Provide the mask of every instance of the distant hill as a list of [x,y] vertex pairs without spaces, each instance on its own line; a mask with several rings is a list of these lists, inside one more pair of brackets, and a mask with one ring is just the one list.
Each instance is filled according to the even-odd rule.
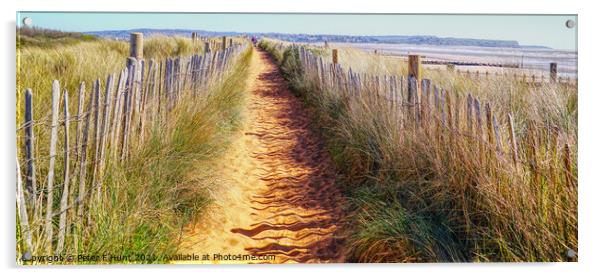
[[141,29],[119,30],[96,31],[88,32],[84,32],[87,34],[93,35],[106,38],[110,38],[123,40],[124,39],[129,39],[130,32],[139,32],[144,34],[144,36],[158,35],[173,36],[181,36],[190,37],[192,32],[196,32],[200,36],[231,36],[244,35],[247,33],[231,32],[215,32],[202,30],[184,29],[153,29],[143,28]]
[[[509,40],[495,40],[428,36],[404,36],[400,35],[380,36],[329,35],[325,34],[296,34],[274,33],[251,33],[229,32],[217,32],[201,30],[183,29],[133,29],[131,30],[118,30],[87,32],[85,33],[106,38],[127,39],[131,32],[140,32],[147,36],[155,34],[160,34],[170,36],[178,35],[181,36],[190,36],[191,32],[196,32],[201,36],[218,36],[253,35],[261,37],[267,37],[286,41],[295,42],[312,43],[328,41],[329,42],[366,43],[395,43],[406,44],[429,45],[468,46],[495,47],[501,47],[518,48],[523,47],[517,41]],[[542,46],[527,46],[530,47],[547,48]]]

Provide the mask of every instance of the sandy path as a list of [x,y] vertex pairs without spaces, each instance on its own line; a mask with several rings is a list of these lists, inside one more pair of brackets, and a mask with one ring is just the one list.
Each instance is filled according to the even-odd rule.
[[[341,213],[341,196],[334,186],[333,165],[317,137],[309,129],[309,116],[300,103],[288,90],[276,66],[265,52],[255,50],[252,57],[250,77],[247,86],[248,93],[243,128],[226,156],[220,174],[224,179],[220,191],[214,193],[215,202],[207,209],[208,213],[197,221],[201,223],[186,227],[179,254],[209,254],[209,260],[203,263],[296,262],[336,262],[342,259],[336,247],[338,243],[334,236]],[[214,254],[231,255],[243,254],[264,255],[275,255],[275,261],[238,261],[214,259]]]

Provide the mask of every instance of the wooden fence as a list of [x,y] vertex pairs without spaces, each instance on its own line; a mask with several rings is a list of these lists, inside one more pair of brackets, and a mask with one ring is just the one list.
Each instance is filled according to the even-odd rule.
[[[440,65],[446,67],[435,67],[429,68],[429,70],[440,71],[452,71],[465,77],[476,80],[494,78],[512,78],[513,80],[528,84],[541,85],[547,83],[557,83],[570,86],[577,86],[579,79],[568,76],[558,76],[557,63],[550,63],[550,70],[547,75],[538,70],[523,69],[517,64],[498,64],[471,62],[442,61],[434,60],[422,60],[420,64],[435,65]],[[479,67],[488,67],[499,68],[502,70],[495,70],[492,72],[485,70],[478,70]],[[477,70],[471,70],[467,69],[463,70],[457,68],[457,66],[465,66],[465,68],[472,66],[477,67]],[[390,57],[399,57],[397,56],[392,56],[386,55]]]
[[[516,133],[516,124],[512,114],[497,114],[494,106],[472,95],[446,89],[434,84],[428,79],[419,80],[413,77],[395,76],[378,76],[359,73],[350,68],[343,69],[339,62],[325,61],[322,56],[313,54],[309,48],[293,44],[292,48],[298,55],[304,76],[304,80],[318,84],[318,90],[343,95],[351,99],[356,98],[371,106],[385,107],[383,111],[395,115],[401,128],[418,131],[433,140],[448,145],[449,155],[458,155],[458,161],[467,158],[453,149],[462,137],[465,148],[474,148],[482,162],[493,160],[498,164],[512,164],[516,170],[526,170],[535,178],[563,178],[565,184],[572,188],[576,183],[574,152],[566,134],[557,126],[548,125],[542,126],[527,123],[526,135],[518,137]],[[283,51],[287,46],[277,43],[274,47]],[[562,165],[548,168],[547,164]]]
[[[507,78],[509,77],[520,82],[531,84],[539,85],[552,82],[555,82],[560,84],[572,86],[578,86],[578,79],[576,78],[557,76],[557,79],[554,81],[551,76],[547,76],[543,74],[525,73],[499,72],[475,71],[465,70],[461,70],[455,69],[456,73],[472,79],[480,79]],[[430,69],[433,70],[439,71],[443,70],[438,68],[436,69]]]
[[[110,74],[105,80],[97,79],[89,89],[82,81],[77,92],[76,111],[70,110],[68,91],[60,86],[56,79],[52,84],[51,118],[36,119],[33,113],[35,94],[30,88],[25,91],[24,123],[17,128],[17,138],[22,132],[22,155],[17,154],[17,192],[18,234],[29,253],[61,254],[65,246],[66,232],[73,232],[74,250],[78,247],[78,235],[89,216],[90,207],[101,201],[106,189],[103,184],[109,166],[122,166],[148,137],[150,132],[149,123],[159,117],[168,118],[172,110],[184,99],[195,99],[212,87],[222,84],[225,72],[233,66],[246,45],[232,43],[226,48],[224,37],[222,47],[217,50],[185,57],[168,58],[162,61],[128,58],[127,66],[117,74]],[[50,145],[48,154],[36,151],[36,136],[46,130],[50,130]],[[61,192],[59,204],[55,202],[57,190]],[[47,163],[47,170],[40,170],[40,163]]]
[[[548,83],[556,83],[576,87],[578,84],[578,78],[558,75],[557,67],[557,63],[550,63],[550,71],[548,75],[540,73],[531,72],[527,73],[522,72],[518,74],[517,70],[522,70],[518,64],[483,63],[462,62],[452,61],[453,62],[434,60],[421,60],[421,64],[440,65],[446,65],[446,68],[438,67],[428,68],[432,71],[452,71],[474,80],[500,78],[512,78],[527,84],[540,85]],[[512,70],[506,71],[501,70],[492,72],[466,69],[464,70],[457,69],[457,66],[482,66],[500,68],[508,68]],[[279,41],[270,41],[270,44],[281,51],[288,46],[295,45],[301,47],[309,47],[306,45],[301,45]],[[401,58],[398,56],[387,54],[380,54],[376,49],[373,53],[384,57]],[[316,46],[316,48],[322,50],[329,49],[327,42],[324,46]],[[409,61],[409,58],[401,57],[402,60]],[[338,60],[338,50],[336,59]],[[336,51],[337,49],[331,48]]]

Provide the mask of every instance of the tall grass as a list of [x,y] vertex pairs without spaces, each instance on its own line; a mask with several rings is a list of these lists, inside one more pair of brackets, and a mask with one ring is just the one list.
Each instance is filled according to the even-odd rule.
[[[462,106],[468,93],[493,107],[492,113],[498,115],[501,130],[507,130],[503,115],[512,114],[516,125],[516,135],[520,146],[518,152],[520,162],[515,165],[506,153],[508,149],[504,147],[498,151],[485,141],[461,132],[467,125],[465,110],[459,114],[456,125],[447,126],[441,123],[441,116],[432,110],[433,121],[421,128],[401,119],[399,109],[383,98],[374,97],[374,92],[364,87],[360,96],[351,96],[349,91],[321,84],[317,75],[304,69],[297,48],[270,41],[263,41],[260,46],[274,54],[291,86],[313,111],[315,125],[322,133],[339,170],[339,184],[350,201],[346,247],[349,261],[368,262],[502,261],[566,261],[568,249],[577,250],[577,105],[577,92],[575,88],[554,84],[532,86],[510,77],[470,80],[453,72],[425,71],[424,75],[459,98],[452,97],[448,100]],[[351,65],[353,70],[374,75],[405,74],[403,62],[386,60],[353,49],[339,51],[339,61],[344,65]],[[329,50],[309,47],[310,52],[329,60]],[[565,149],[570,156],[570,173],[565,170]],[[504,144],[508,137],[502,134]],[[569,148],[563,149],[564,142]]]
[[[242,97],[241,92],[245,83],[251,52],[250,47],[218,78],[209,79],[202,92],[192,93],[183,91],[177,105],[170,111],[147,122],[146,137],[132,140],[132,150],[125,163],[107,164],[103,182],[104,190],[98,205],[90,205],[89,217],[85,226],[72,226],[81,229],[82,233],[68,231],[63,251],[56,254],[113,255],[131,255],[132,259],[145,257],[131,262],[166,262],[165,257],[177,251],[178,241],[182,227],[210,201],[209,192],[213,186],[219,185],[212,174],[214,165],[229,142],[230,133],[237,128]],[[58,43],[51,47],[22,46],[18,49],[17,90],[17,110],[22,111],[23,88],[28,87],[34,91],[34,120],[36,169],[39,188],[44,188],[48,169],[47,156],[49,143],[50,89],[51,80],[58,79],[62,87],[68,90],[72,99],[77,99],[76,93],[79,82],[84,81],[90,86],[95,79],[124,68],[128,43],[100,39],[67,45]],[[152,37],[145,40],[145,59],[164,59],[168,57],[205,52],[200,43],[192,43],[188,38]],[[63,161],[60,154],[57,159],[56,185],[54,203],[60,203]],[[27,249],[34,254],[47,254],[44,237],[34,231],[34,249]],[[17,260],[24,252],[23,242],[17,231]],[[18,149],[23,137],[22,130],[17,130]],[[71,100],[70,107],[71,112],[77,110],[77,101]],[[37,229],[41,222],[30,222],[32,229]],[[17,119],[19,126],[23,121],[23,115],[18,113]],[[58,154],[65,148],[59,140]],[[69,217],[73,217],[73,209],[69,209]],[[59,137],[65,136],[60,129]],[[74,129],[69,133],[75,137]]]

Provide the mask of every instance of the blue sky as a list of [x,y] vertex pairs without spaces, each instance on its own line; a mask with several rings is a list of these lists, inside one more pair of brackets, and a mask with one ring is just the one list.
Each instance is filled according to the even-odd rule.
[[17,14],[17,24],[21,26],[23,17],[30,17],[33,21],[34,26],[70,31],[87,31],[118,30],[140,28],[180,28],[216,31],[259,32],[302,33],[311,34],[376,35],[432,35],[446,37],[515,40],[522,45],[538,45],[561,49],[576,50],[577,27],[570,29],[565,26],[565,22],[570,19],[577,21],[577,16],[573,15],[436,15],[416,14],[412,15],[396,14],[254,14],[155,13],[93,13],[23,12]]

